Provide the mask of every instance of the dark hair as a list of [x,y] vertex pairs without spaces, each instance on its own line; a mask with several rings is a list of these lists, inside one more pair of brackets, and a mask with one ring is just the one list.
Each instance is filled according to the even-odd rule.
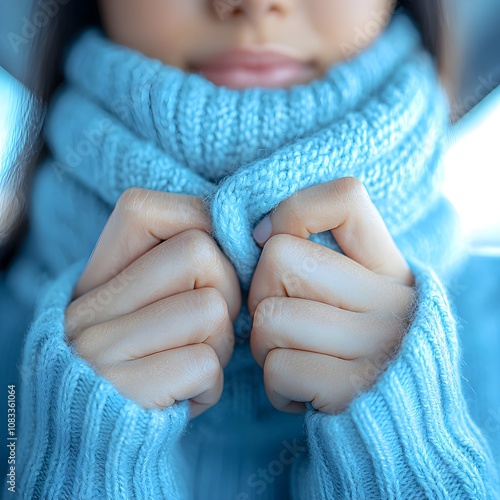
[[[48,153],[41,131],[45,109],[55,90],[62,80],[61,63],[64,50],[72,38],[84,27],[92,24],[102,26],[96,1],[81,1],[71,0],[67,2],[54,2],[58,7],[57,13],[48,16],[48,21],[43,27],[39,28],[31,42],[30,50],[25,59],[25,70],[19,78],[31,93],[25,106],[28,117],[17,127],[23,128],[23,132],[16,140],[20,145],[18,153],[12,162],[3,181],[6,192],[15,193],[5,208],[9,213],[2,214],[7,227],[0,228],[0,271],[8,267],[15,255],[29,227],[28,212],[34,169]],[[32,2],[31,12],[26,18],[33,19],[41,13],[39,3]]]
[[[12,223],[8,235],[2,243],[0,239],[0,270],[7,267],[18,249],[19,245],[27,231],[29,224],[27,213],[34,169],[47,153],[41,132],[44,110],[56,88],[62,82],[61,63],[64,49],[75,35],[84,27],[92,24],[102,26],[96,1],[81,1],[71,0],[60,6],[58,12],[52,16],[47,25],[39,29],[33,41],[26,65],[30,72],[20,79],[31,92],[29,117],[27,121],[22,147],[10,168],[7,180],[9,189],[15,192],[14,202],[11,206],[11,214]],[[448,21],[446,7],[446,0],[402,0],[397,2],[396,8],[404,8],[411,13],[422,34],[424,44],[435,59],[445,84],[452,56],[449,48]],[[33,3],[32,18],[40,8],[38,4]]]

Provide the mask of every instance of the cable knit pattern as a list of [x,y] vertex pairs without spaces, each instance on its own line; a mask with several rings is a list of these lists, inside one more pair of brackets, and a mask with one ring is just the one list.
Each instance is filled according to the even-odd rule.
[[[456,326],[440,276],[460,255],[459,229],[453,209],[441,194],[443,134],[446,130],[447,108],[430,56],[422,48],[418,32],[404,12],[397,12],[386,30],[372,45],[350,61],[332,66],[323,78],[288,89],[259,89],[233,90],[216,86],[200,76],[186,73],[113,43],[92,27],[78,37],[65,55],[65,83],[53,98],[44,128],[51,156],[38,167],[34,183],[29,236],[6,281],[13,294],[37,305],[23,348],[20,438],[18,444],[18,488],[23,498],[265,499],[402,498],[494,498],[497,491],[496,475],[488,446],[469,416],[460,390]],[[250,235],[260,218],[300,189],[346,175],[361,179],[414,273],[418,300],[400,351],[370,390],[358,395],[346,412],[333,416],[311,411],[298,417],[274,410],[265,397],[261,370],[252,359],[247,338],[252,324],[245,305],[235,323],[236,345],[233,358],[225,370],[225,387],[219,404],[190,423],[186,401],[163,410],[145,410],[123,396],[64,342],[64,312],[74,287],[106,221],[123,190],[135,186],[202,197],[213,224],[213,236],[236,268],[244,298],[261,251]],[[329,231],[309,237],[314,241],[341,252]],[[31,269],[26,277],[19,280],[21,269]],[[270,480],[261,479],[260,470],[266,471]]]

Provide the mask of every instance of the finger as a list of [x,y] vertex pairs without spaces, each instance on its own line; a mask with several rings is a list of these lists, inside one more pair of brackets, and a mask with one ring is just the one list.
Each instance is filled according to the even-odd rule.
[[272,405],[279,410],[292,413],[304,411],[306,402],[310,402],[316,410],[326,413],[338,413],[345,410],[353,399],[363,390],[367,389],[373,382],[379,372],[370,362],[358,360],[350,361],[320,354],[288,349],[275,349],[267,355],[264,366],[264,381],[266,393]]
[[223,385],[223,372],[213,349],[205,344],[195,344],[153,354],[149,356],[125,362],[102,369],[101,374],[112,383],[122,395],[134,401],[146,409],[162,409],[172,406],[176,401],[191,400],[193,405],[194,416],[217,403],[221,396]]
[[226,366],[233,352],[234,338],[232,323],[228,313],[227,304],[219,291],[213,288],[202,288],[172,296],[156,302],[137,311],[106,322],[95,325],[76,335],[66,328],[68,340],[83,358],[92,360],[96,367],[116,364],[148,356],[155,353],[191,344],[206,343],[215,351],[222,366]]
[[188,229],[196,228],[210,232],[211,224],[208,216],[205,212],[201,198],[190,196],[156,191],[139,188],[130,188],[122,193],[101,234],[87,265],[74,290],[72,300],[108,281],[138,258],[163,241]]
[[279,204],[275,210],[270,213],[270,220],[263,222],[259,229],[254,230],[258,237],[257,241],[262,245],[272,236],[278,234],[288,234],[307,239],[311,234],[330,230],[341,249],[347,256],[374,272],[391,277],[405,285],[412,286],[413,276],[406,261],[393,240],[380,214],[370,198],[363,184],[355,177],[345,177],[332,181],[312,186],[299,191]]
[[[391,312],[381,311],[370,313],[355,313],[313,301],[294,298],[268,297],[259,304],[255,313],[250,339],[253,357],[259,365],[263,366],[267,356],[272,349],[289,349],[313,352],[350,360],[365,357],[379,356],[383,352],[388,358],[399,343],[403,332],[403,321]],[[404,310],[401,315],[408,314]],[[399,330],[400,334],[394,334]]]
[[284,296],[310,299],[354,312],[365,312],[381,309],[392,310],[407,300],[413,289],[387,279],[367,269],[348,257],[317,243],[291,235],[281,234],[272,237],[265,245],[253,275],[248,297],[248,309],[252,316],[258,304],[267,297]]
[[67,308],[67,313],[80,330],[86,329],[92,326],[133,312],[164,298],[191,290],[205,287],[218,289],[226,301],[231,319],[235,319],[241,306],[241,299],[239,281],[232,265],[211,237],[206,233],[197,229],[192,229],[179,234],[158,245],[133,263],[107,283],[99,286],[73,301]]

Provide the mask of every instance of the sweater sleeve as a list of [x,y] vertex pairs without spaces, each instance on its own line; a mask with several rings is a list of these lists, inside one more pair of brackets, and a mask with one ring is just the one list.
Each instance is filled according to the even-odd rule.
[[73,264],[57,277],[46,284],[38,299],[35,314],[23,345],[21,372],[21,406],[18,443],[17,486],[22,498],[66,499],[73,498],[103,498],[124,499],[185,498],[186,478],[178,443],[188,421],[188,403],[181,402],[163,410],[146,410],[120,394],[109,381],[98,375],[84,359],[77,356],[64,340],[64,312],[69,302],[73,288],[86,263],[82,260]]
[[410,317],[411,322],[397,356],[390,361],[376,382],[369,390],[358,395],[345,412],[332,416],[309,410],[304,417],[309,454],[295,464],[293,491],[298,493],[296,498],[326,499],[341,498],[424,498],[483,499],[498,498],[498,479],[490,449],[469,415],[461,390],[459,370],[460,362],[455,320],[443,285],[434,272],[415,260],[409,262],[414,275],[417,298]]

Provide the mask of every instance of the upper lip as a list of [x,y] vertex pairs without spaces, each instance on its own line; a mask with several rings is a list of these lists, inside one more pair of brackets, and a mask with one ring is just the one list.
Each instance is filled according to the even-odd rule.
[[247,47],[238,47],[218,54],[200,63],[193,65],[195,69],[219,68],[238,67],[256,68],[284,64],[296,63],[297,64],[306,64],[307,62],[304,57],[297,53],[291,48],[279,45],[268,44],[266,45]]

